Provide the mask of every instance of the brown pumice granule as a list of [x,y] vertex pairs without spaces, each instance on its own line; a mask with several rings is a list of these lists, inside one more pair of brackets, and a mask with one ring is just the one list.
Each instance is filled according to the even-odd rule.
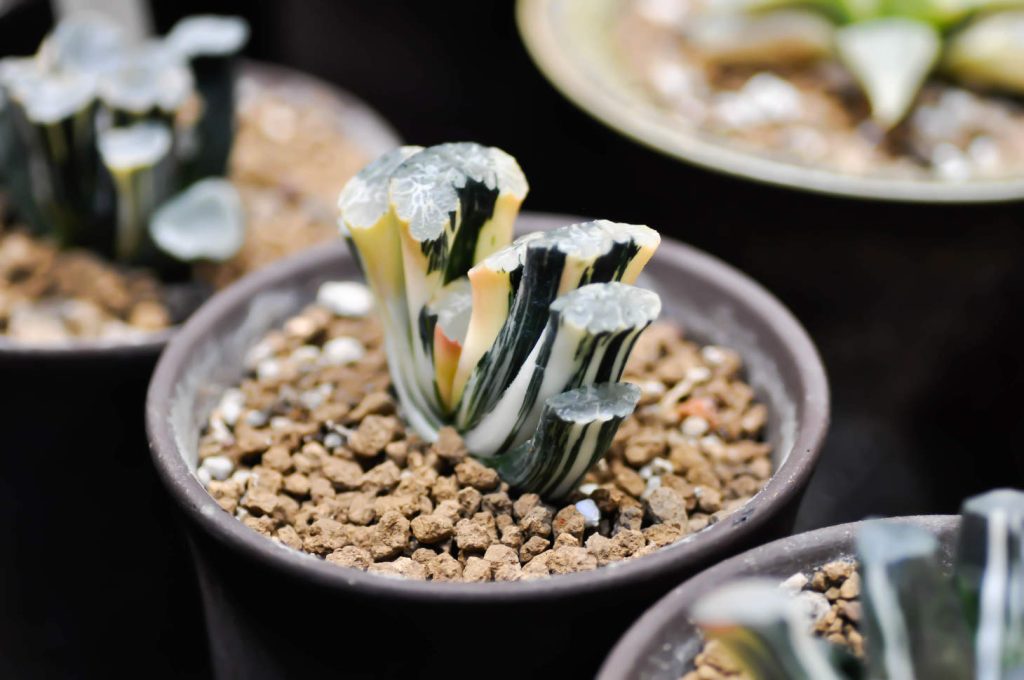
[[624,422],[609,451],[570,497],[553,506],[534,494],[512,491],[493,469],[470,457],[455,430],[444,428],[432,445],[407,429],[392,397],[380,327],[370,314],[369,294],[359,283],[325,285],[316,303],[268,334],[247,353],[245,381],[225,393],[201,435],[199,477],[222,508],[265,536],[341,566],[414,579],[444,581],[516,581],[582,571],[649,554],[722,519],[750,499],[771,475],[770,446],[760,440],[767,413],[739,377],[741,363],[734,351],[685,341],[679,328],[666,322],[654,324],[639,338],[623,379],[640,385],[643,395],[635,413]]

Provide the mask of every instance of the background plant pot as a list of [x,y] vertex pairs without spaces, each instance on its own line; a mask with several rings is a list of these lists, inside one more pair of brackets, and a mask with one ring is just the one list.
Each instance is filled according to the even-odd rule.
[[[147,459],[143,412],[145,390],[157,359],[173,329],[134,344],[87,342],[37,348],[0,339],[0,535],[4,540],[0,553],[0,677],[94,677],[147,664],[150,677],[207,676],[209,668],[197,584],[171,509]],[[246,75],[278,87],[320,88],[337,102],[346,127],[371,158],[399,143],[388,125],[354,97],[298,72],[262,64],[247,64]]]
[[[769,294],[734,269],[685,245],[665,241],[647,269],[644,285],[661,291],[664,317],[683,323],[692,337],[733,347],[747,362],[747,379],[770,412],[768,436],[774,447],[778,471],[760,495],[731,517],[696,536],[644,558],[595,571],[524,583],[440,584],[385,578],[335,566],[286,548],[255,533],[221,510],[194,477],[199,429],[222,390],[240,380],[245,349],[308,302],[322,281],[360,277],[356,266],[340,242],[276,264],[241,281],[207,302],[169,345],[153,378],[147,404],[147,423],[157,471],[188,518],[189,537],[199,571],[215,668],[220,677],[290,677],[316,673],[387,677],[409,677],[447,673],[493,677],[518,676],[537,670],[574,677],[591,676],[609,644],[647,604],[685,577],[716,560],[788,529],[792,512],[814,464],[828,425],[829,399],[825,373],[813,345],[794,318]],[[559,226],[579,218],[524,214],[518,224],[523,232]]]
[[[690,609],[697,599],[711,590],[734,579],[752,576],[778,578],[780,582],[797,572],[809,572],[830,561],[846,558],[852,559],[855,536],[861,521],[807,532],[778,540],[736,556],[709,569],[675,589],[663,598],[637,621],[615,647],[598,674],[598,680],[642,679],[647,680],[679,680],[703,644],[689,618]],[[895,520],[913,524],[931,531],[941,541],[943,562],[951,567],[956,536],[960,523],[959,516],[940,515],[905,517]]]

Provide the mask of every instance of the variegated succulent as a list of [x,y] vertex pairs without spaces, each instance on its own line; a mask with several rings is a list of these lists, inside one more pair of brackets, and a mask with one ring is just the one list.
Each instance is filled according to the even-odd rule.
[[36,233],[54,238],[64,247],[86,247],[124,263],[164,268],[173,262],[229,258],[242,244],[245,226],[238,192],[223,178],[233,138],[236,58],[248,38],[248,26],[240,17],[197,16],[181,20],[164,39],[132,43],[117,25],[96,14],[78,14],[59,23],[32,57],[9,57],[0,61],[0,179],[17,213]]
[[502,150],[470,143],[451,143],[426,148],[402,146],[373,162],[347,183],[339,199],[341,227],[374,292],[384,327],[392,382],[408,422],[424,439],[433,440],[442,426],[453,426],[462,436],[470,453],[496,467],[510,484],[554,498],[567,494],[608,446],[621,421],[631,413],[640,395],[635,386],[618,382],[637,336],[661,311],[657,294],[631,285],[657,248],[661,237],[649,227],[597,220],[523,236],[513,241],[513,224],[529,187],[516,161]]
[[1024,492],[999,489],[967,500],[962,507],[960,532],[952,572],[945,568],[940,543],[929,531],[907,523],[876,519],[864,525],[856,537],[863,610],[861,627],[866,643],[866,657],[862,662],[811,635],[806,614],[795,599],[784,592],[774,583],[763,579],[741,580],[708,594],[696,604],[692,616],[706,637],[719,640],[753,680],[852,680],[859,677],[874,680],[1021,680],[1024,676]]
[[728,63],[779,63],[835,57],[846,66],[859,83],[871,106],[872,118],[884,129],[892,128],[907,115],[927,77],[935,71],[967,84],[1019,94],[1024,92],[1024,4],[1019,0],[709,0],[705,8],[685,29],[688,38],[713,61]]

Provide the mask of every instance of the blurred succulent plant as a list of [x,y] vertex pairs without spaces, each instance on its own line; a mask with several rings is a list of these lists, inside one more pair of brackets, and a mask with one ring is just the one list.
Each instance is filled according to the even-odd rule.
[[[194,16],[180,21],[164,39],[132,44],[117,25],[98,15],[80,13],[59,23],[32,57],[11,57],[0,60],[0,179],[6,187],[16,212],[37,233],[54,237],[63,247],[87,247],[124,263],[167,269],[167,265],[199,259],[225,259],[238,250],[244,237],[241,202],[232,184],[216,177],[224,174],[233,136],[236,57],[247,39],[248,26],[240,17]],[[200,179],[206,188],[188,186]]]
[[459,142],[426,148],[401,147],[374,161],[349,182],[340,195],[341,227],[375,294],[384,327],[392,381],[410,424],[427,440],[433,440],[443,425],[455,426],[472,454],[496,467],[508,483],[554,498],[567,494],[606,449],[622,420],[632,412],[640,395],[635,386],[618,382],[637,335],[661,312],[658,295],[632,285],[660,242],[657,232],[644,226],[595,221],[523,236],[512,242],[513,223],[529,188],[517,161],[501,149]]
[[703,12],[685,28],[688,38],[713,61],[729,63],[776,63],[837,57],[858,81],[869,102],[873,119],[887,131],[906,117],[927,77],[935,70],[967,84],[1024,94],[1024,3],[1019,0],[711,0]]
[[946,572],[938,540],[924,529],[900,522],[876,520],[866,524],[856,536],[863,607],[862,629],[866,642],[866,659],[862,662],[813,637],[797,599],[786,595],[776,584],[763,579],[741,580],[708,594],[696,604],[692,616],[706,637],[719,640],[753,680],[851,680],[858,678],[901,680],[1021,680],[1024,676],[1024,492],[1000,489],[966,500],[961,511],[962,522],[952,575]]

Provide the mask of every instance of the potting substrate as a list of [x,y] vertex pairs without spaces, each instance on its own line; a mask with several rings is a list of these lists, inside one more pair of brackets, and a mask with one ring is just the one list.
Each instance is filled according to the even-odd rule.
[[[98,674],[159,658],[168,660],[153,676],[205,676],[209,671],[202,613],[192,566],[146,455],[140,406],[155,360],[171,332],[213,290],[283,255],[335,235],[328,181],[341,183],[371,156],[398,143],[390,129],[356,99],[294,71],[260,64],[246,64],[238,84],[238,134],[230,171],[245,205],[248,237],[242,249],[228,262],[197,264],[192,284],[164,285],[144,270],[125,269],[83,251],[59,251],[48,242],[11,229],[0,233],[0,369],[4,378],[5,454],[0,479],[0,505],[10,542],[0,562],[0,648],[0,676],[21,677],[43,669],[57,675]],[[76,557],[74,570],[52,554]],[[307,181],[309,176],[321,176],[319,185]]]
[[369,291],[356,282],[325,283],[315,304],[264,337],[247,354],[248,377],[240,386],[227,391],[210,417],[199,446],[198,476],[221,506],[247,526],[288,547],[317,555],[336,565],[423,580],[510,581],[589,570],[625,559],[641,557],[727,517],[760,490],[772,472],[770,446],[760,438],[768,414],[743,381],[741,357],[729,349],[686,341],[677,325],[659,321],[640,336],[624,375],[643,390],[642,404],[621,428],[608,454],[569,498],[547,504],[535,494],[512,491],[496,471],[469,457],[456,431],[447,427],[438,441],[429,445],[405,428],[392,395],[380,328],[372,314]]

